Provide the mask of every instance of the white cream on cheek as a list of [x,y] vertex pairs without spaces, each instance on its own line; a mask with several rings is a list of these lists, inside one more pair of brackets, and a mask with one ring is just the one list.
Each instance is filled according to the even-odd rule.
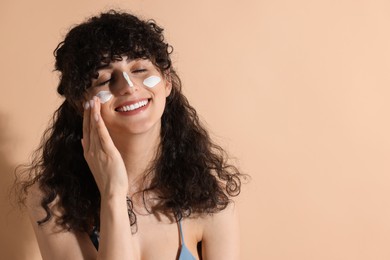
[[143,81],[143,83],[144,85],[150,88],[152,88],[156,86],[161,80],[161,78],[157,76],[151,76],[147,78]]
[[96,94],[96,96],[101,100],[99,101],[103,104],[109,101],[113,96],[111,92],[109,91],[101,91]]
[[[113,96],[111,92],[109,91],[101,91],[96,94],[96,96],[101,100],[99,101],[103,104],[109,101]],[[134,87],[134,85],[131,81],[127,73],[125,72],[123,72],[123,75],[125,79],[129,85],[130,87]]]

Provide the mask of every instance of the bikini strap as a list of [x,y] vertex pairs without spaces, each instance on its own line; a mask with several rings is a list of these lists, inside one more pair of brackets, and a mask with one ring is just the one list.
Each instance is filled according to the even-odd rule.
[[180,234],[181,245],[184,245],[184,238],[182,228],[181,220],[178,221]]

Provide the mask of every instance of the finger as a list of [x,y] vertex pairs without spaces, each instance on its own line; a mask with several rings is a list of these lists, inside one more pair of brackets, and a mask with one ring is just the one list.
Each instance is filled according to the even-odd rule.
[[115,147],[108,130],[101,115],[101,103],[100,101],[97,97],[96,100],[95,106],[93,112],[94,114],[92,118],[91,116],[91,120],[94,120],[94,129],[96,129],[96,132],[94,132],[94,136],[95,134],[98,136],[100,143],[101,148],[107,153],[112,152]]
[[90,127],[90,115],[91,111],[89,101],[85,101],[84,105],[83,122],[83,141],[82,143],[84,151],[88,150],[90,141],[90,135],[89,137]]
[[97,120],[100,116],[100,103],[96,97],[93,97],[93,98],[90,102],[91,107],[91,111],[89,116],[90,124],[90,149],[93,151],[97,151],[101,149],[101,145],[99,135],[97,129]]
[[[97,133],[99,137],[100,143],[102,147],[103,150],[107,152],[112,152],[114,148],[115,149],[116,149],[108,130],[103,119],[102,118],[100,113],[97,113],[94,118],[96,121],[96,127]],[[99,102],[98,106],[100,107],[101,105]]]

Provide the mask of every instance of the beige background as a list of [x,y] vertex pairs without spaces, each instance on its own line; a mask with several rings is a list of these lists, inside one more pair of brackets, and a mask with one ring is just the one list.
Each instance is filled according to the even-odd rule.
[[70,26],[99,11],[112,7],[121,7],[147,18],[154,18],[165,27],[168,40],[175,47],[174,62],[184,82],[184,91],[217,138],[239,162],[241,169],[252,176],[252,181],[245,187],[240,200],[242,235],[242,259],[292,260],[367,259],[390,259],[390,179],[389,170],[390,142],[389,103],[390,93],[390,2],[386,0],[295,0],[213,0],[190,1],[176,0],[157,1],[145,0],[124,1],[74,0],[62,1],[44,0],[29,1],[2,0],[0,4],[0,94],[0,245],[1,259],[40,259],[34,236],[26,216],[10,208],[6,193],[13,179],[12,170],[15,165],[25,161],[38,142],[41,134],[59,101],[55,93],[57,76],[53,71],[53,50]]

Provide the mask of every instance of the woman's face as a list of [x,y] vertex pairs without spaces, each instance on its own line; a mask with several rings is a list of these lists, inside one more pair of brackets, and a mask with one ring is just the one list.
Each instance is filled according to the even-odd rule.
[[131,60],[124,56],[121,61],[115,61],[108,64],[103,64],[98,71],[99,75],[97,79],[92,79],[92,86],[87,90],[86,97],[87,101],[94,96],[98,96],[102,102],[101,111],[101,115],[111,135],[112,134],[122,134],[126,132],[133,134],[138,134],[146,132],[154,127],[160,127],[161,123],[161,119],[165,106],[166,98],[170,93],[172,85],[166,77],[162,75],[149,59],[141,59]]

